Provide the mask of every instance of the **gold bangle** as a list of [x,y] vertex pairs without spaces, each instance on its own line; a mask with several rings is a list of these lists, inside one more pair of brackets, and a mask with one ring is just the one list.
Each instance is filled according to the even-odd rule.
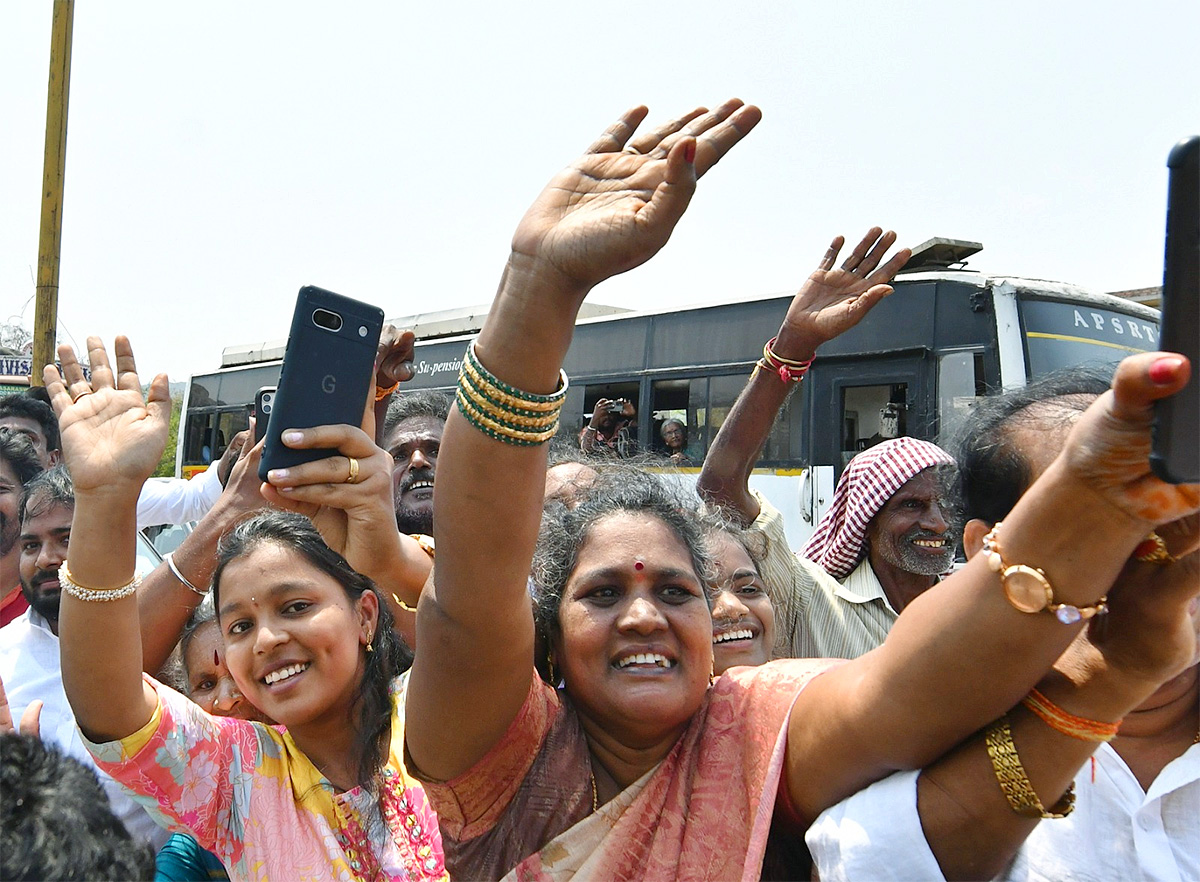
[[997,522],[983,539],[983,546],[989,568],[1000,575],[1002,588],[1009,603],[1018,611],[1033,614],[1044,610],[1054,614],[1059,621],[1068,625],[1108,612],[1107,595],[1103,595],[1092,604],[1081,607],[1066,603],[1056,603],[1053,588],[1042,569],[1023,565],[1009,565],[1003,558],[998,538],[998,532],[1003,523]]
[[77,583],[72,577],[66,561],[63,561],[58,571],[58,580],[63,591],[80,600],[90,602],[105,602],[117,600],[134,595],[140,586],[142,580],[140,575],[135,572],[131,580],[123,585],[107,589],[98,589],[86,587]]
[[1073,781],[1060,800],[1047,811],[1034,791],[1021,762],[1012,738],[1006,715],[993,723],[986,732],[986,746],[996,779],[1013,812],[1024,817],[1043,819],[1062,819],[1073,811],[1075,798]]

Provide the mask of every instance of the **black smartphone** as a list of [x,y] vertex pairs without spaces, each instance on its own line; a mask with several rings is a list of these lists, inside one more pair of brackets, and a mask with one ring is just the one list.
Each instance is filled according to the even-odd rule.
[[259,389],[254,399],[255,421],[254,444],[259,443],[265,436],[268,426],[270,416],[273,406],[276,390],[276,386],[264,386]]
[[278,386],[273,399],[259,475],[265,481],[269,469],[289,467],[326,457],[337,451],[326,449],[290,449],[281,442],[283,430],[335,424],[360,425],[373,375],[374,363],[384,318],[380,308],[316,287],[306,286],[299,290]]
[[1168,157],[1169,185],[1166,240],[1159,349],[1183,354],[1190,358],[1192,369],[1188,384],[1176,394],[1155,403],[1151,468],[1159,478],[1172,483],[1200,482],[1200,322],[1200,136],[1192,136],[1177,143]]

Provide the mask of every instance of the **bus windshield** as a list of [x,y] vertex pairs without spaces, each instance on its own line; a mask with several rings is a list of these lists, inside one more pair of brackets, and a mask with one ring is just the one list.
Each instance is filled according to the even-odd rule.
[[1030,375],[1035,377],[1066,367],[1088,363],[1115,363],[1130,354],[1155,350],[1158,342],[1158,327],[1154,321],[1139,315],[1073,302],[1026,299],[1021,304]]

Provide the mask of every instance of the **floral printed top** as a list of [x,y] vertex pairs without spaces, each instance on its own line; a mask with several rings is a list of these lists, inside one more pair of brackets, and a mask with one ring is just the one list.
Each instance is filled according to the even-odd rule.
[[282,728],[208,714],[185,697],[147,676],[160,701],[147,726],[123,740],[98,744],[83,740],[101,768],[128,789],[159,823],[172,832],[186,832],[219,857],[234,880],[447,880],[438,823],[419,782],[408,776],[403,764],[403,693],[407,677],[398,678],[393,687],[392,747],[378,799],[360,788],[338,793]]

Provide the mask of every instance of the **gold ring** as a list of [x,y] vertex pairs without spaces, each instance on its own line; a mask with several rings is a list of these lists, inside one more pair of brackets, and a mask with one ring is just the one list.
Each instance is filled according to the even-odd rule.
[[72,404],[78,401],[82,398],[93,393],[94,390],[90,389],[81,393],[72,395]]
[[359,462],[353,457],[347,457],[349,464],[349,473],[345,481],[345,483],[355,484],[359,471]]
[[1175,562],[1177,558],[1170,554],[1164,540],[1153,530],[1134,550],[1134,558],[1140,562],[1164,565]]

